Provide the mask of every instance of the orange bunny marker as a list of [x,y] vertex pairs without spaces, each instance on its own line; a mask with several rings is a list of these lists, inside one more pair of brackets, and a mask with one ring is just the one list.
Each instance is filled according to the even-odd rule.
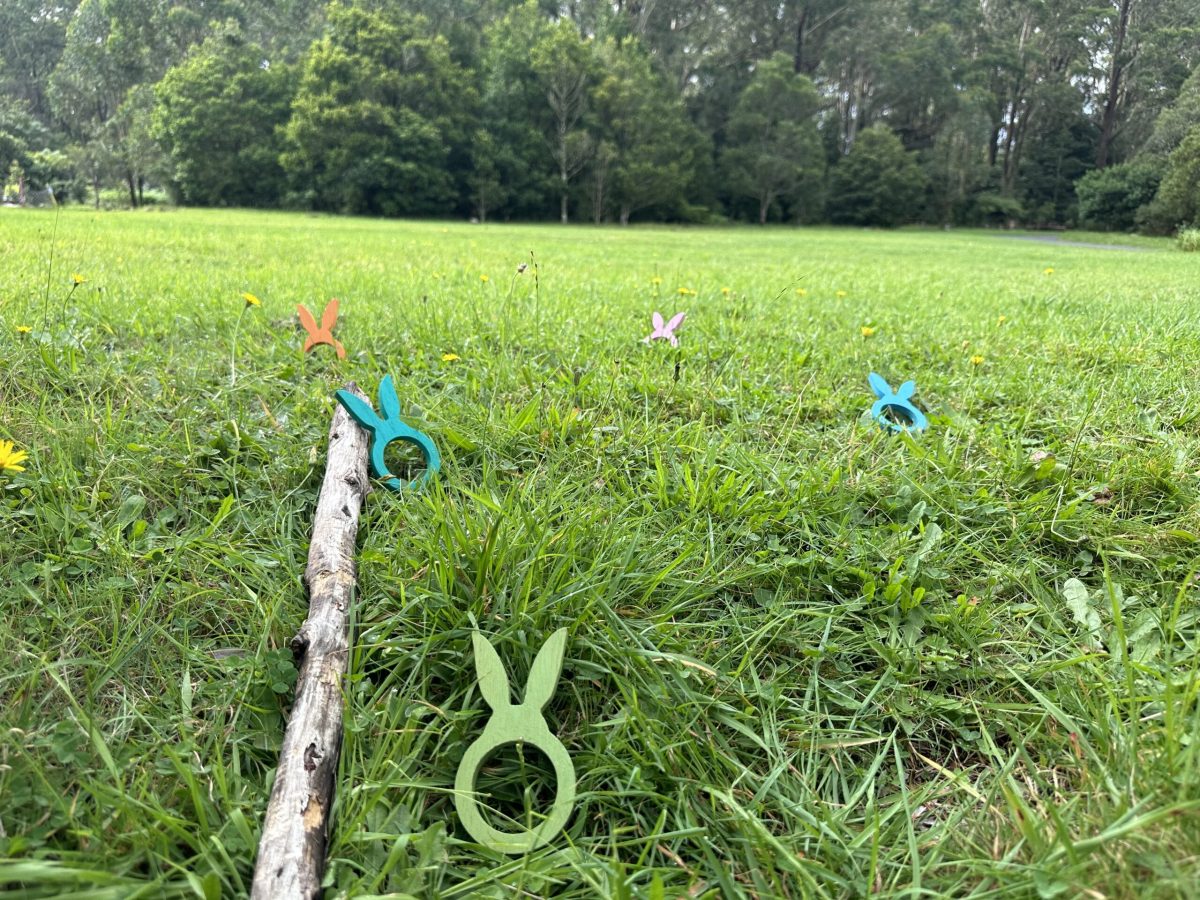
[[332,298],[323,311],[320,328],[318,327],[311,313],[302,304],[297,304],[297,310],[301,323],[308,334],[302,351],[307,353],[315,346],[321,344],[327,344],[334,347],[339,359],[344,359],[346,355],[343,345],[332,336],[332,330],[336,323],[338,315],[339,302],[337,298]]

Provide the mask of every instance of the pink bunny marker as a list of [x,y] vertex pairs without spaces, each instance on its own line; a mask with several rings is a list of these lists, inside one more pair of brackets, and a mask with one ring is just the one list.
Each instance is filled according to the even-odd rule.
[[686,317],[686,313],[682,312],[676,314],[669,322],[665,323],[661,314],[657,311],[652,314],[653,329],[652,333],[643,339],[643,343],[649,344],[652,340],[661,339],[667,339],[673,347],[678,346],[679,341],[674,332],[682,323]]

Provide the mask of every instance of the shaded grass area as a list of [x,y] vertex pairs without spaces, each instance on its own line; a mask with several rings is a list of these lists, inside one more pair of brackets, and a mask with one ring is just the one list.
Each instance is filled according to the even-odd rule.
[[[423,495],[371,494],[363,517],[346,732],[330,847],[329,896],[784,897],[890,895],[1187,896],[1200,876],[1197,553],[1200,462],[1200,297],[1194,261],[1161,243],[1136,254],[998,240],[986,233],[476,227],[243,213],[0,213],[0,435],[31,451],[26,473],[0,475],[0,630],[0,885],[15,896],[236,896],[245,893],[295,673],[286,644],[306,612],[301,576],[335,388],[354,378],[370,392],[391,372],[407,417],[439,442],[445,474]],[[545,637],[562,625],[570,632],[563,677],[545,715],[580,772],[577,809],[561,839],[523,858],[497,857],[472,844],[455,819],[451,791],[458,762],[488,716],[470,664],[472,622],[489,635],[518,686]],[[510,750],[480,778],[500,826],[547,809],[554,778],[544,757]],[[895,383],[913,377],[932,429],[917,439],[889,437],[866,420],[871,369]],[[345,363],[324,348],[304,359],[294,303],[318,307],[341,297]],[[640,345],[652,311],[688,310],[679,348]],[[236,324],[245,290],[264,300]]]

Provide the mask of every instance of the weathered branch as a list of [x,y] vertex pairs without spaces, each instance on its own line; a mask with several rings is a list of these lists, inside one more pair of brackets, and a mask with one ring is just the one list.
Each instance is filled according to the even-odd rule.
[[[325,861],[327,825],[341,745],[343,722],[343,681],[348,661],[348,615],[356,579],[355,548],[360,510],[370,489],[367,472],[368,436],[338,403],[330,427],[326,469],[318,501],[305,577],[309,595],[309,615],[290,644],[300,663],[293,708],[289,720],[260,841],[251,897],[257,900],[296,900],[318,897]],[[352,382],[346,389],[366,399]]]

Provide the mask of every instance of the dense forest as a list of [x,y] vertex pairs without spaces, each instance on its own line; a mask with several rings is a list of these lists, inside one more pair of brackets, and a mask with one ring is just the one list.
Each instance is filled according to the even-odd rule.
[[373,215],[612,222],[745,220],[891,225],[909,222],[1093,227],[1167,233],[1200,220],[1200,0],[504,0],[62,0],[1,0],[0,19],[0,174],[7,202],[151,203],[298,208]]

